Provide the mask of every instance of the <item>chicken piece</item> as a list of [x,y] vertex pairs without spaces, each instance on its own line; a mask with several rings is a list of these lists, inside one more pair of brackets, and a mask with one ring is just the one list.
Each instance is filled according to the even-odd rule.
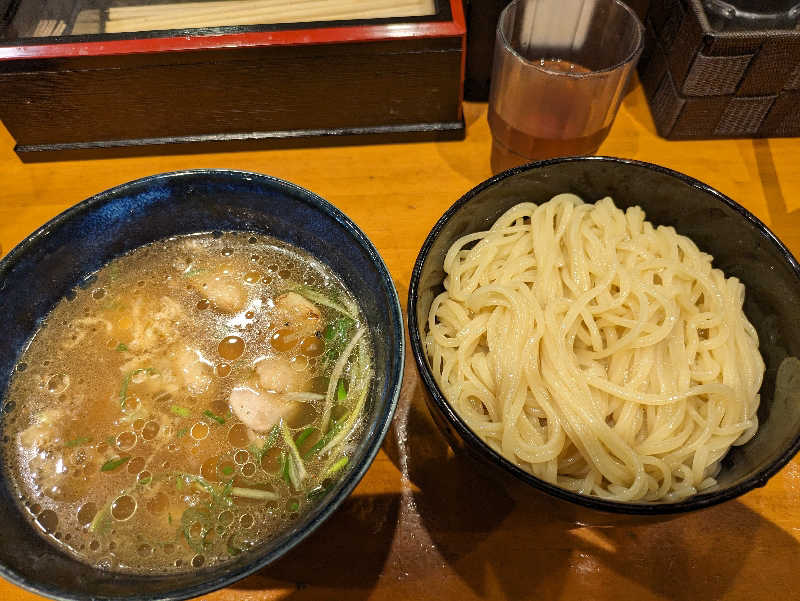
[[169,344],[176,340],[181,333],[175,323],[185,317],[184,311],[176,301],[166,296],[162,296],[157,303],[146,303],[144,297],[137,297],[133,300],[130,312],[125,311],[118,317],[112,335],[116,339],[125,340],[128,350],[135,354],[150,352]]
[[247,295],[243,286],[230,276],[211,273],[202,273],[190,279],[191,285],[215,306],[219,311],[226,313],[236,313],[243,308],[247,300]]
[[302,409],[302,403],[288,398],[289,393],[304,392],[309,389],[310,383],[306,373],[294,370],[290,360],[284,357],[271,357],[258,362],[255,367],[259,386],[242,386],[234,388],[230,397],[230,406],[237,417],[249,428],[257,432],[265,432],[269,430],[283,418],[291,421]]
[[322,330],[323,324],[321,311],[316,305],[296,292],[289,292],[278,296],[275,300],[276,321],[279,327],[292,327],[300,338],[314,335],[317,332]]
[[169,357],[172,362],[173,372],[177,379],[179,384],[186,387],[190,395],[197,396],[204,393],[208,388],[212,381],[212,367],[202,356],[199,351],[187,346],[181,345],[175,351],[171,352]]
[[23,447],[40,449],[50,444],[56,443],[60,441],[62,437],[61,430],[58,426],[66,416],[63,410],[56,408],[49,408],[37,414],[34,419],[34,423],[24,430],[19,435],[19,441]]
[[298,372],[293,368],[290,360],[285,357],[271,357],[260,361],[254,366],[259,380],[260,388],[266,391],[280,394],[290,392],[300,392],[307,391],[309,387],[308,377],[305,371]]
[[257,432],[267,432],[282,419],[289,419],[301,409],[301,403],[286,399],[284,395],[268,392],[260,392],[249,387],[241,386],[233,389],[229,400],[231,408],[236,416],[250,429]]

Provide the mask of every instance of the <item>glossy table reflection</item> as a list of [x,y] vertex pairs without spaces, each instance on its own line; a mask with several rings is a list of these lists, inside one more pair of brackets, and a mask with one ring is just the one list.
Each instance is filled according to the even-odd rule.
[[[473,464],[454,458],[425,410],[422,386],[409,356],[398,412],[380,455],[352,497],[310,538],[279,561],[230,588],[201,597],[206,601],[452,599],[631,600],[675,599],[681,601],[780,599],[800,598],[800,460],[795,459],[762,489],[703,512],[648,526],[585,529],[555,519],[545,499],[520,497],[476,473]],[[345,211],[373,240],[389,266],[404,305],[414,257],[427,233],[445,209],[470,188],[489,176],[490,141],[484,104],[466,104],[467,140],[454,142],[138,158],[24,165],[14,156],[12,138],[0,127],[0,243],[6,251],[51,217],[88,196],[119,183],[156,172],[195,167],[225,167],[258,171],[286,179],[315,191]],[[669,142],[657,137],[640,87],[628,94],[608,138],[598,153],[652,161],[701,179],[746,206],[769,225],[797,256],[800,250],[800,139]],[[0,580],[1,601],[30,601],[41,598]]]

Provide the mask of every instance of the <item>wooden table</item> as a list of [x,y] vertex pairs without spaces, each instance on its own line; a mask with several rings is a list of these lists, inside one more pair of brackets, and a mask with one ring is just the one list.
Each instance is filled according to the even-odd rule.
[[[432,600],[507,599],[644,601],[654,599],[674,599],[682,601],[800,599],[800,460],[795,459],[764,487],[719,507],[656,525],[605,529],[576,527],[553,519],[542,507],[518,502],[478,477],[454,457],[435,430],[424,406],[422,387],[409,353],[399,409],[382,451],[354,493],[324,526],[281,560],[229,588],[202,597],[203,601],[326,600],[407,599]],[[13,155],[13,139],[0,127],[0,242],[5,252],[45,221],[80,200],[119,183],[154,173],[185,168],[222,167],[259,171],[283,178],[315,191],[345,211],[372,239],[388,264],[404,305],[415,255],[430,228],[450,204],[489,175],[489,139],[485,103],[466,105],[467,140],[456,142],[121,159],[24,165]],[[601,153],[655,162],[697,177],[743,204],[770,227],[800,257],[800,141],[796,139],[669,142],[657,137],[641,88],[637,87],[627,96]],[[40,598],[2,580],[0,601],[26,601]]]

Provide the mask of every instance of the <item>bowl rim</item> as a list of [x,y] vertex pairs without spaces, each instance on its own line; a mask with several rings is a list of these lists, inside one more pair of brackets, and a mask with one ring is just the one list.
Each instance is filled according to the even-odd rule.
[[130,601],[182,601],[218,590],[243,579],[277,560],[304,540],[333,514],[361,481],[374,460],[390,427],[398,402],[403,380],[405,361],[405,339],[402,309],[394,281],[377,248],[362,230],[341,210],[317,194],[297,184],[272,176],[251,171],[220,168],[203,168],[172,171],[154,174],[128,181],[93,195],[61,212],[27,236],[0,260],[0,284],[13,266],[17,264],[29,249],[47,238],[51,230],[76,217],[110,203],[135,188],[165,181],[209,177],[231,178],[237,181],[259,180],[262,184],[288,192],[292,197],[320,211],[338,223],[369,257],[381,279],[385,281],[390,298],[389,325],[400,345],[394,355],[391,375],[396,379],[396,385],[387,393],[385,409],[370,428],[368,422],[364,429],[365,453],[346,475],[339,489],[306,525],[300,528],[283,544],[257,560],[232,571],[229,563],[224,563],[209,571],[209,575],[220,570],[220,575],[184,589],[171,590],[154,596],[150,594],[119,597],[94,596],[90,593],[73,594],[47,590],[0,563],[0,576],[27,591],[61,601],[86,601],[90,598],[100,601],[119,599]]
[[606,156],[579,156],[556,158],[530,163],[504,171],[475,186],[449,207],[433,227],[421,247],[413,268],[408,294],[407,315],[411,348],[420,375],[432,401],[466,443],[467,447],[492,464],[530,486],[560,499],[606,513],[636,515],[673,515],[710,507],[739,496],[755,488],[764,486],[771,477],[787,464],[800,449],[800,431],[779,457],[765,468],[726,490],[699,494],[674,503],[634,503],[615,501],[578,494],[545,481],[522,469],[491,448],[471,430],[449,404],[436,383],[425,356],[416,313],[421,272],[432,246],[444,227],[459,210],[481,192],[512,176],[556,164],[579,162],[623,164],[652,171],[675,178],[692,187],[708,193],[719,202],[734,210],[747,221],[779,252],[798,280],[800,280],[800,265],[790,251],[764,223],[744,207],[712,187],[686,174],[645,161]]

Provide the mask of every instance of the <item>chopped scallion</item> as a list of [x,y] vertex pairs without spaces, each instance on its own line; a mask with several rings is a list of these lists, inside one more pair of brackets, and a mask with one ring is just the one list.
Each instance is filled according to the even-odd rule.
[[120,401],[120,406],[125,408],[125,403],[127,396],[127,391],[131,380],[136,374],[141,373],[153,374],[157,373],[155,369],[151,367],[146,368],[140,368],[133,370],[124,376],[119,395]]
[[332,298],[333,295],[326,295],[315,290],[307,286],[301,286],[293,290],[297,293],[311,301],[319,305],[322,305],[330,308],[350,318],[354,317],[354,310],[339,303],[336,298]]
[[186,271],[183,272],[184,277],[191,278],[196,277],[196,276],[201,274],[207,270],[204,269],[188,267]]
[[349,457],[343,456],[327,469],[324,475],[327,477],[332,475],[336,473],[345,467],[349,461]]
[[231,494],[234,496],[258,500],[264,500],[266,501],[275,500],[279,498],[277,494],[271,491],[256,489],[237,487],[231,487]]
[[217,415],[211,411],[209,410],[204,410],[203,415],[212,419],[221,425],[225,425],[225,419],[222,417]]
[[287,454],[285,451],[281,451],[280,461],[281,467],[280,474],[281,472],[281,477],[287,484],[291,484],[289,473],[289,459]]
[[65,445],[67,447],[72,447],[81,446],[86,443],[91,442],[91,437],[79,437],[66,442]]
[[189,417],[191,412],[187,408],[176,405],[171,405],[170,410],[173,414],[182,417]]
[[307,458],[317,453],[327,445],[339,431],[342,426],[342,422],[334,421],[329,430],[323,437],[304,454],[304,458]]
[[115,349],[116,351],[120,352],[124,352],[129,350],[127,346],[123,343],[119,343]]
[[258,446],[254,444],[249,445],[248,450],[253,454],[256,459],[260,462],[264,454],[266,454],[276,443],[280,434],[280,427],[276,424],[271,430],[262,448],[258,448]]
[[299,434],[295,440],[295,444],[299,447],[313,434],[316,428],[312,427],[308,427]]
[[303,480],[307,477],[307,472],[304,463],[297,447],[293,439],[290,431],[284,420],[281,420],[280,425],[282,435],[289,452],[288,462],[288,474],[292,485],[296,490],[300,490]]
[[265,444],[265,448],[268,449],[275,445],[280,435],[280,428],[277,423],[271,430],[269,435]]
[[125,457],[120,457],[106,461],[101,467],[100,470],[102,472],[112,471],[118,468],[124,464],[131,459],[130,455]]

